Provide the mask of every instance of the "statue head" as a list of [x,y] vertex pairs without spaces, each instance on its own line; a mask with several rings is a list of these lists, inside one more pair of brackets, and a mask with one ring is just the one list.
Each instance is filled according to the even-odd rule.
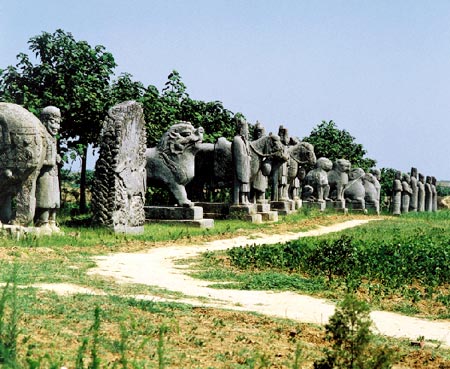
[[400,171],[396,171],[395,174],[395,178],[396,180],[400,180],[401,178],[401,172]]
[[426,176],[426,183],[431,184],[432,178],[431,180],[431,176]]
[[417,178],[417,168],[413,167],[411,169],[411,177],[413,177]]
[[404,181],[408,183],[410,183],[410,175],[406,173],[405,172],[402,176],[402,181]]
[[242,117],[236,117],[236,134],[248,140],[249,136],[248,124],[246,120]]
[[180,155],[188,151],[196,151],[196,145],[202,142],[203,138],[204,129],[200,127],[196,129],[194,127],[190,122],[181,121],[176,124],[172,125],[162,136],[158,144],[158,148],[163,151],[175,155]]
[[257,121],[254,127],[253,138],[255,140],[256,140],[264,136],[265,136],[265,128]]
[[424,175],[421,173],[419,173],[418,176],[420,182],[424,183],[424,179],[425,179]]
[[339,172],[343,172],[347,173],[349,172],[351,168],[351,164],[349,160],[345,159],[337,159],[333,164],[333,169]]
[[381,173],[380,169],[376,168],[372,168],[371,170],[370,168],[370,173],[378,180],[382,179],[381,178]]
[[45,126],[50,134],[55,137],[58,132],[59,132],[61,119],[61,113],[59,108],[52,106],[48,106],[42,109],[40,117],[42,122]]
[[316,160],[316,167],[328,172],[329,171],[331,170],[333,165],[332,161],[327,158],[323,157],[320,158]]
[[288,129],[283,126],[284,125],[280,125],[278,133],[279,136],[281,141],[284,145],[288,145],[289,143],[289,138]]

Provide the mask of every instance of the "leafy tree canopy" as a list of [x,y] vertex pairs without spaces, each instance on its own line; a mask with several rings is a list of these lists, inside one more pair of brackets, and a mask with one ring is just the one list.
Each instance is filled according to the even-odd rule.
[[338,129],[334,121],[328,121],[330,122],[323,121],[315,128],[312,131],[309,136],[305,137],[303,140],[314,145],[316,155],[318,158],[322,157],[326,157],[332,161],[342,158],[349,160],[353,167],[359,167],[365,170],[368,170],[376,165],[376,160],[364,157],[367,152],[362,145],[355,142],[355,138],[347,131]]

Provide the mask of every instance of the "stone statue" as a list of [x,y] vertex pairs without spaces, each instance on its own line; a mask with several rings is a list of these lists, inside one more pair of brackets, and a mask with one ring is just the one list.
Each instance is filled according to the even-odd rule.
[[411,212],[417,212],[418,206],[418,183],[417,185],[418,179],[418,175],[417,168],[412,167],[411,170],[410,180],[410,184],[412,192],[410,201],[409,210]]
[[425,186],[424,179],[425,179],[423,174],[419,173],[418,176],[418,180],[417,184],[418,190],[418,211],[420,212],[424,212],[425,210]]
[[248,123],[242,118],[238,118],[236,123],[237,127],[237,133],[232,142],[231,149],[232,153],[233,171],[234,178],[233,185],[233,205],[249,205],[250,181],[250,164],[251,162],[248,132]]
[[[272,166],[271,161],[268,157],[261,156],[258,170],[253,179],[251,183],[251,193],[253,201],[262,203],[265,202],[265,194],[268,187],[268,175],[270,174]],[[255,141],[262,138],[266,136],[265,130],[263,126],[258,122],[254,126],[253,140]]]
[[396,171],[393,183],[392,192],[392,202],[391,200],[392,214],[395,215],[399,215],[401,214],[402,194],[402,188],[401,173],[400,171]]
[[376,214],[380,214],[380,191],[381,187],[378,178],[375,176],[380,174],[380,171],[377,169],[371,169],[370,173],[366,173],[363,179],[363,183],[365,191],[365,195],[366,209],[370,206],[375,209]]
[[348,178],[348,182],[345,187],[344,192],[344,196],[346,200],[350,200],[354,205],[353,209],[358,209],[365,210],[365,187],[363,181],[365,177],[365,173],[363,169],[359,168],[353,168],[349,173]]
[[436,178],[433,175],[431,178],[431,183],[432,201],[432,211],[434,211],[434,212],[438,210],[437,207],[438,200],[437,197],[437,190],[436,186],[437,182]]
[[190,122],[180,122],[170,127],[163,135],[156,147],[147,149],[145,154],[146,158],[147,182],[148,185],[153,184],[166,187],[172,192],[179,205],[187,207],[193,206],[192,202],[188,199],[185,186],[188,183],[193,179],[195,171],[195,155],[200,150],[204,131],[202,127],[195,129]]
[[37,226],[49,228],[53,231],[60,231],[56,224],[56,215],[57,211],[60,207],[60,196],[58,170],[58,165],[61,161],[61,158],[57,152],[57,141],[56,136],[59,132],[61,119],[61,114],[59,109],[53,106],[48,106],[41,111],[41,120],[49,133],[44,137],[47,142],[46,147],[45,158],[36,183],[36,202],[35,225]]
[[[36,181],[42,167],[47,151],[47,130],[37,117],[27,110],[18,105],[10,103],[0,103],[0,221],[4,223],[12,223],[20,225],[30,225],[34,218],[36,207]],[[12,209],[13,198],[16,204],[15,214]]]
[[431,184],[432,182],[431,176],[426,176],[425,189],[425,211],[430,212],[432,211],[433,205],[433,197]]
[[381,178],[381,173],[380,169],[374,168],[373,167],[370,171],[374,178],[373,181],[375,187],[377,191],[377,197],[379,204],[381,201],[381,186],[380,182]]
[[288,148],[289,157],[288,164],[288,194],[290,199],[295,200],[299,199],[299,190],[301,186],[301,183],[305,177],[307,168],[309,170],[311,166],[316,165],[316,158],[313,145],[307,142],[303,142],[297,138],[291,137]]
[[116,105],[109,110],[103,125],[99,141],[100,151],[99,158],[96,163],[91,202],[94,223],[108,228],[118,233],[142,233],[145,220],[144,208],[146,187],[145,155],[146,149],[146,133],[142,107],[138,102],[128,101]]
[[[271,177],[271,201],[282,201],[289,200],[288,193],[288,164],[289,163],[285,162],[280,165],[276,167],[272,170]],[[278,132],[281,142],[284,145],[286,153],[288,150],[289,140],[288,129],[281,125]]]
[[328,158],[322,157],[317,160],[316,164],[316,168],[308,172],[304,180],[305,184],[302,191],[302,199],[306,201],[311,201],[324,202],[329,199],[329,191],[330,187],[328,183],[328,172],[332,169],[333,163]]
[[402,179],[402,187],[401,208],[401,212],[404,213],[409,213],[410,201],[412,194],[412,190],[410,184],[410,176],[407,174],[403,174]]
[[350,171],[351,165],[349,161],[345,159],[338,159],[333,163],[333,167],[328,173],[328,179],[330,187],[330,196],[333,200],[340,201],[344,201],[344,193],[345,187],[348,183],[349,179],[348,175]]

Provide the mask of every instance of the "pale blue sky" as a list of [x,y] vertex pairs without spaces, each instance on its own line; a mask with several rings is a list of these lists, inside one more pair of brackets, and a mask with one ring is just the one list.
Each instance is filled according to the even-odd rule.
[[225,107],[235,112],[241,111],[252,124],[257,120],[264,124],[267,130],[277,132],[280,123],[288,127],[291,135],[304,137],[322,120],[334,120],[339,128],[348,130],[368,151],[368,156],[377,160],[380,167],[391,167],[408,172],[413,165],[426,175],[434,175],[439,179],[450,179],[450,1],[401,0],[356,0],[352,1],[326,0],[266,0],[163,0],[159,1],[143,0],[128,1],[84,0],[0,0],[0,68],[15,63],[17,54],[28,50],[27,40],[43,31],[52,32],[59,28],[72,33],[77,40],[87,40],[92,46],[100,44],[113,54],[118,65],[117,72],[128,72],[146,85],[152,84],[161,89],[170,71],[174,69],[179,71],[191,97],[197,99],[222,101]]

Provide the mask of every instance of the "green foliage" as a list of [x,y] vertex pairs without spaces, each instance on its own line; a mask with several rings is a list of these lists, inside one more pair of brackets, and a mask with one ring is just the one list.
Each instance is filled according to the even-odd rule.
[[18,368],[20,367],[17,361],[18,338],[19,332],[18,322],[19,316],[19,307],[17,301],[17,286],[16,284],[17,268],[18,267],[14,266],[12,273],[1,294],[0,299],[0,362],[4,368]]
[[443,197],[450,196],[450,186],[446,186],[440,185],[439,184],[436,186],[437,194],[438,196]]
[[49,105],[60,107],[62,116],[60,136],[65,145],[61,145],[62,157],[67,159],[67,152],[77,153],[81,158],[81,185],[79,202],[81,211],[86,211],[85,176],[88,144],[97,144],[102,122],[110,105],[110,80],[116,65],[112,54],[106,51],[104,47],[99,45],[92,48],[86,41],[76,41],[72,34],[59,29],[52,34],[45,32],[29,39],[29,49],[35,55],[37,63],[33,64],[27,54],[21,53],[17,56],[18,60],[17,66],[9,66],[0,73],[0,101],[13,102],[22,105],[37,115],[42,108]]
[[189,121],[196,127],[201,126],[205,129],[204,142],[215,142],[218,137],[223,136],[231,139],[235,133],[234,118],[235,114],[224,108],[222,103],[218,101],[207,102],[191,99],[179,73],[174,70],[169,75],[165,86],[160,93],[155,86],[149,86],[145,91],[142,97],[145,119],[147,126],[147,143],[149,147],[156,146],[163,133],[172,125],[178,121]]
[[398,289],[417,281],[426,286],[444,285],[450,282],[450,235],[447,231],[450,212],[443,211],[436,214],[411,214],[408,218],[391,223],[387,222],[372,224],[354,231],[350,231],[345,235],[316,238],[304,238],[284,244],[244,247],[226,250],[232,265],[244,269],[252,268],[262,270],[270,268],[306,274],[314,278],[325,276],[330,280],[335,279],[347,283],[348,288],[354,288],[364,280],[373,285],[382,284],[384,288]]
[[386,347],[378,347],[373,344],[374,337],[370,330],[371,323],[369,306],[365,302],[357,300],[354,296],[348,295],[338,306],[336,311],[326,326],[327,338],[332,344],[331,350],[326,348],[324,358],[314,363],[314,369],[387,369],[392,367],[393,355],[393,351]]
[[317,158],[326,157],[332,161],[342,158],[349,160],[353,167],[359,167],[367,171],[369,169],[375,166],[377,162],[373,159],[367,158],[365,156],[367,152],[362,145],[355,142],[355,139],[348,131],[339,129],[332,120],[328,122],[323,121],[315,128],[312,131],[309,135],[302,140],[313,144]]
[[112,83],[110,92],[111,96],[111,100],[110,105],[113,106],[118,103],[132,100],[137,101],[141,101],[145,91],[145,87],[141,82],[132,80],[132,75],[128,73],[123,73]]
[[380,182],[381,188],[381,199],[392,196],[392,189],[393,183],[397,170],[392,168],[381,168],[381,178]]

